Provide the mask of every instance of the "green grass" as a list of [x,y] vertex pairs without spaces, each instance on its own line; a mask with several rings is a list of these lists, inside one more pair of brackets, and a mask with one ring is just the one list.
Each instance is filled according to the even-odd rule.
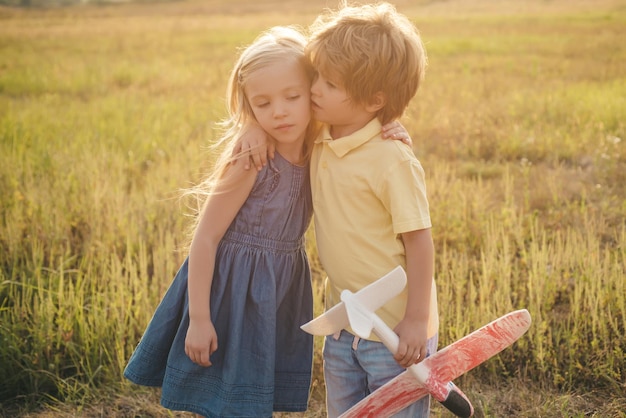
[[[211,166],[209,146],[218,134],[213,125],[224,115],[224,94],[228,72],[239,48],[270,25],[295,23],[306,26],[325,5],[293,0],[280,13],[269,3],[193,2],[78,7],[44,10],[0,9],[0,339],[0,408],[10,416],[159,416],[156,394],[129,384],[121,377],[126,361],[185,254],[189,210],[179,191],[200,180]],[[439,292],[441,347],[513,309],[528,308],[534,320],[531,329],[512,347],[458,380],[482,417],[624,416],[626,328],[626,118],[626,4],[619,0],[527,2],[524,11],[516,1],[480,2],[398,2],[398,7],[416,22],[426,43],[430,59],[426,81],[403,121],[414,137],[415,149],[427,172],[436,250],[436,279]],[[309,416],[324,416],[320,340],[316,338],[315,379]],[[317,312],[321,311],[323,273],[313,244],[308,251],[314,268]],[[446,412],[434,404],[433,415],[446,417]]]

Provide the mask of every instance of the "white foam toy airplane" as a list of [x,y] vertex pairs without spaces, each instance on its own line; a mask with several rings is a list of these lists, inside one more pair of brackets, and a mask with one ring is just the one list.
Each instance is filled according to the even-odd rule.
[[[372,393],[343,414],[339,418],[381,418],[388,417],[403,409],[412,403],[429,394],[458,417],[469,417],[473,415],[473,407],[468,399],[459,388],[448,383],[487,360],[512,344],[530,328],[531,319],[527,310],[523,309],[506,314],[428,357],[418,364],[411,366],[405,371]],[[393,354],[398,350],[399,338],[375,313],[383,304],[400,293],[406,284],[406,275],[402,267],[398,266],[380,279],[355,293],[345,290],[341,294],[342,301],[321,315],[300,327],[310,334],[321,336],[330,335],[349,326],[360,338],[368,338],[372,330]]]

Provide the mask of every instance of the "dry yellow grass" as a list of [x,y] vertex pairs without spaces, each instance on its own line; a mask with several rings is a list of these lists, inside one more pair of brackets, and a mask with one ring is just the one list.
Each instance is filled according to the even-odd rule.
[[[271,24],[308,25],[328,1],[260,2],[211,0],[168,3],[70,7],[46,10],[0,8],[0,331],[0,376],[0,416],[87,417],[167,416],[154,393],[135,389],[120,377],[127,358],[184,255],[185,206],[178,199],[178,190],[198,181],[211,164],[205,148],[216,136],[212,123],[222,117],[225,80],[238,48]],[[624,417],[625,404],[626,238],[626,43],[626,1],[613,0],[400,1],[395,4],[418,24],[431,57],[426,82],[403,121],[414,137],[415,149],[427,172],[437,254],[437,274],[442,320],[440,342],[443,346],[510,310],[525,307],[531,312],[534,327],[513,347],[458,381],[483,417]],[[315,380],[308,417],[324,416],[320,339],[316,339]],[[313,244],[309,250],[317,283],[316,310],[321,311],[321,271]],[[433,416],[446,417],[446,411],[433,404]],[[35,408],[44,399],[52,401],[41,410]]]

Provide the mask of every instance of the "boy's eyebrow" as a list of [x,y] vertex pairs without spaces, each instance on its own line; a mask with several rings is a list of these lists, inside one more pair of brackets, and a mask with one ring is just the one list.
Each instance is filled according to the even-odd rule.
[[321,76],[325,81],[330,82],[338,86],[344,84],[341,82],[341,78],[338,73],[328,72],[323,72],[318,70],[317,72],[318,76]]

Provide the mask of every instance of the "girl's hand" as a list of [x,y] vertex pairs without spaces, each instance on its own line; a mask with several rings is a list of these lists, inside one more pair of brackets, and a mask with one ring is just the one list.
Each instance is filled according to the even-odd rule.
[[422,321],[417,322],[408,320],[405,318],[396,326],[394,330],[398,335],[400,340],[397,353],[395,354],[394,358],[400,366],[407,368],[424,360],[427,353],[427,324]]
[[413,142],[408,132],[402,124],[398,121],[394,121],[387,124],[382,127],[382,138],[385,139],[399,140],[408,145],[412,147],[413,146]]
[[[240,136],[238,139],[233,151],[233,157],[241,156],[244,157],[244,168],[249,171],[251,159],[258,172],[266,165],[268,156],[273,159],[274,157],[275,146],[266,133],[259,125],[250,123],[243,128]],[[233,163],[237,161],[236,159]]]
[[190,324],[187,333],[185,341],[185,352],[190,359],[195,363],[201,366],[207,367],[213,365],[210,361],[210,355],[217,350],[218,346],[217,335],[214,327],[210,319],[208,320],[190,320]]

